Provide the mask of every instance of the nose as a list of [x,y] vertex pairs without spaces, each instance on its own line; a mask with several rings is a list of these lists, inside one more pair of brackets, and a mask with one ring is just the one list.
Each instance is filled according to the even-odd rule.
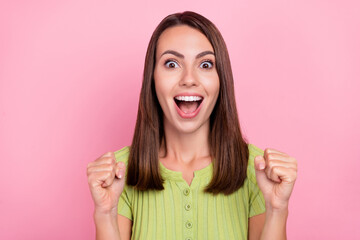
[[198,84],[198,82],[196,74],[193,69],[187,69],[186,71],[185,69],[182,75],[180,80],[179,85],[185,87],[197,86]]

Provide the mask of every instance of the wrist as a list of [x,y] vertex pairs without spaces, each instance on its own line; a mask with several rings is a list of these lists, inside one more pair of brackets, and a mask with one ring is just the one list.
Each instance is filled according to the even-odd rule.
[[97,212],[95,209],[93,217],[95,224],[97,228],[102,228],[102,226],[113,226],[111,227],[117,228],[118,224],[117,214],[109,213]]
[[278,208],[266,207],[266,219],[271,219],[282,220],[286,221],[288,217],[289,212],[287,207],[285,208]]
[[112,218],[116,218],[117,216],[117,208],[112,209],[108,210],[101,209],[99,208],[95,208],[94,213],[94,218],[104,218],[102,219],[110,218],[108,219]]
[[96,233],[96,239],[114,239],[119,240],[120,238],[120,233],[118,225],[118,221],[117,216],[112,213],[103,213],[105,212],[95,210],[94,213],[94,218]]
[[269,203],[265,203],[266,211],[267,211],[275,213],[283,213],[288,212],[288,202],[286,203],[280,204],[276,204],[274,207],[274,205]]
[[287,239],[286,234],[286,225],[288,214],[288,209],[281,209],[283,210],[276,209],[272,209],[268,210],[268,208],[266,211],[264,227],[263,228],[260,239],[264,240],[267,239],[278,239],[285,240]]

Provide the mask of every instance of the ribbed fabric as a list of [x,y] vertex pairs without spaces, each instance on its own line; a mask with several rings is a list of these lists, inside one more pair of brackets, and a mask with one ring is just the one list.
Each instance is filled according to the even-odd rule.
[[[128,218],[133,221],[132,234],[131,239],[141,240],[145,239],[168,240],[174,239],[193,240],[243,239],[247,239],[248,231],[248,218],[265,212],[265,202],[262,194],[257,185],[254,166],[254,158],[258,155],[264,155],[264,151],[249,143],[249,159],[247,171],[247,177],[243,186],[238,190],[232,194],[226,196],[222,194],[214,195],[202,192],[211,179],[213,168],[212,163],[206,167],[195,172],[190,187],[182,177],[182,173],[174,171],[168,169],[159,162],[161,174],[165,180],[164,187],[165,189],[161,191],[149,190],[151,191],[140,191],[136,190],[130,186],[125,185],[124,190],[119,199],[118,208],[118,213]],[[125,147],[115,152],[116,161],[122,161],[127,165],[129,153],[129,147]]]

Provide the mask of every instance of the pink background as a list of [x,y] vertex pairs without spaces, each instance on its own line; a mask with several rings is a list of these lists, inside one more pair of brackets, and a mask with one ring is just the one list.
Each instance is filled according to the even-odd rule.
[[94,239],[93,205],[87,183],[86,165],[107,151],[114,151],[131,143],[135,121],[146,47],[154,29],[165,16],[178,11],[191,10],[199,12],[214,22],[222,32],[229,49],[235,80],[237,102],[242,129],[250,142],[263,149],[270,147],[283,151],[299,160],[299,174],[291,200],[288,233],[288,239],[360,239],[360,189],[358,185],[360,181],[360,126],[360,4],[356,1],[282,1],[278,0],[238,1],[138,1],[38,1],[1,1],[0,7],[0,239]]

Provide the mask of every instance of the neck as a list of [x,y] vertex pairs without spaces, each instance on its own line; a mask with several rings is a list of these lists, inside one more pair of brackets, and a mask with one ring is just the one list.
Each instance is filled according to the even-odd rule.
[[208,121],[203,124],[200,128],[193,132],[189,133],[180,132],[170,124],[164,119],[164,127],[166,146],[166,156],[165,151],[164,141],[162,142],[160,150],[160,157],[163,158],[171,159],[179,163],[188,165],[194,163],[197,159],[201,159],[206,158],[210,156],[209,144],[209,140],[210,122]]

